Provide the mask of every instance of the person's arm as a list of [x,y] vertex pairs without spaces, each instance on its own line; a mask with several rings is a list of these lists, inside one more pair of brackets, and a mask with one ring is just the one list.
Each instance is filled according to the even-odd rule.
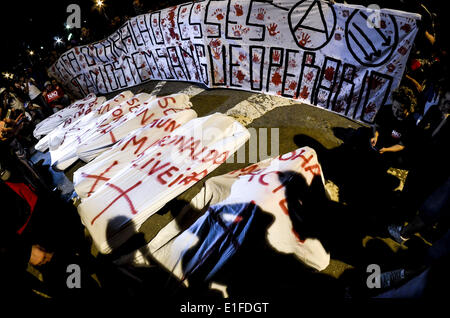
[[405,77],[413,83],[418,91],[421,92],[423,91],[423,86],[413,78],[410,75],[406,74]]
[[381,148],[379,151],[380,154],[387,152],[398,152],[403,150],[404,148],[405,150],[405,146],[400,144],[398,144],[388,147]]
[[35,266],[39,266],[48,263],[52,258],[54,253],[49,252],[47,251],[39,245],[35,244],[37,245],[32,245],[31,249],[31,253],[29,261],[30,264]]
[[371,146],[374,147],[376,146],[378,140],[379,134],[378,130],[375,129],[374,134],[375,135],[371,138],[370,143],[371,141]]
[[28,81],[24,81],[23,88],[24,93],[28,95],[29,94],[29,90]]
[[425,37],[427,38],[431,45],[434,45],[435,44],[436,40],[435,36],[430,33],[427,31],[425,31]]

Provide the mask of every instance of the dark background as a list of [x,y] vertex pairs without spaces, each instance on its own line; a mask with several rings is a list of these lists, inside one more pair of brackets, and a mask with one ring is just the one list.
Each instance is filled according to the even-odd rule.
[[[99,40],[106,36],[107,27],[109,23],[104,14],[96,9],[94,0],[25,1],[21,0],[7,0],[0,3],[0,23],[1,45],[0,72],[7,71],[13,72],[20,64],[28,62],[28,50],[33,50],[36,55],[32,58],[36,59],[40,55],[44,55],[56,48],[59,54],[66,50],[63,44],[55,47],[55,36],[61,37],[67,45],[67,38],[70,32],[80,32],[80,30],[65,30],[66,18],[71,14],[66,12],[68,4],[78,4],[81,9],[81,26],[87,26],[95,36],[95,40]],[[132,4],[134,0],[104,0],[106,16],[111,20],[116,16],[135,16]],[[141,0],[147,10],[154,10],[189,1],[163,1]]]

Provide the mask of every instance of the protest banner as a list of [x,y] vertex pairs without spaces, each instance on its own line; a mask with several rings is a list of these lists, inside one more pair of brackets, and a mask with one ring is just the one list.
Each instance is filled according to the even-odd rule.
[[386,9],[376,10],[360,6],[314,0],[275,0],[271,1],[255,0],[208,0],[182,4],[131,18],[105,39],[91,44],[75,47],[64,53],[49,69],[49,73],[60,81],[75,94],[81,97],[90,93],[104,94],[120,90],[151,80],[175,80],[195,82],[211,88],[230,88],[283,96],[321,107],[358,121],[371,123],[380,107],[391,102],[391,93],[399,84],[405,69],[405,65],[418,30],[417,23],[421,15]]

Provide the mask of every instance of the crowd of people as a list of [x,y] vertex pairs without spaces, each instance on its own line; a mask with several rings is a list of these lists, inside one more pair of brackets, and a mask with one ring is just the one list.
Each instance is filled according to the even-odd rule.
[[[422,15],[421,27],[407,64],[407,68],[400,87],[392,93],[392,105],[383,105],[377,114],[373,127],[363,127],[350,136],[347,141],[361,162],[369,162],[374,185],[388,188],[392,194],[396,185],[387,185],[384,179],[388,168],[393,167],[409,170],[404,189],[400,193],[396,208],[407,211],[404,218],[387,226],[386,233],[399,244],[403,244],[422,231],[435,231],[437,236],[419,264],[406,264],[401,268],[382,274],[383,292],[377,297],[410,297],[423,296],[433,269],[449,263],[450,253],[449,210],[449,158],[447,149],[449,144],[450,81],[448,75],[448,45],[434,9],[416,1],[398,0],[398,9],[417,12]],[[47,117],[69,105],[74,100],[54,78],[50,78],[36,68],[28,67],[0,90],[0,128],[1,164],[0,168],[2,200],[10,211],[8,220],[2,223],[1,253],[7,260],[15,260],[2,265],[1,275],[11,279],[11,286],[22,284],[16,279],[22,275],[8,275],[25,269],[27,263],[40,267],[53,262],[55,253],[58,249],[51,236],[64,235],[46,230],[53,224],[53,216],[64,209],[69,211],[65,218],[72,218],[70,222],[80,225],[79,220],[73,221],[73,208],[62,207],[67,203],[54,204],[54,195],[39,180],[40,176],[29,160],[36,142],[32,133],[34,126]],[[93,34],[88,27],[81,28],[78,42],[69,43],[67,47],[92,42],[110,33],[128,18],[116,16],[112,20],[106,34]],[[133,0],[133,7],[137,16],[153,8],[143,6],[141,1]],[[44,68],[56,60],[58,53],[52,51],[44,62]],[[80,227],[75,226],[73,237],[79,237]],[[168,6],[174,3],[167,2],[159,6]],[[384,200],[381,196],[374,200]]]

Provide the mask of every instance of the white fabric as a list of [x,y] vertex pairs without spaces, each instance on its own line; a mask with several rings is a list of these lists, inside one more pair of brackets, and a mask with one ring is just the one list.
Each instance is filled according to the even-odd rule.
[[75,113],[82,109],[86,105],[94,101],[97,97],[93,94],[89,94],[83,99],[75,101],[75,102],[54,114],[48,117],[42,121],[37,124],[33,132],[33,134],[36,138],[40,138],[40,136],[46,135],[52,131],[58,126],[69,118]]
[[29,90],[29,94],[30,100],[33,100],[41,94],[41,91],[33,84],[29,81],[26,85],[27,85]]
[[190,220],[194,211],[204,210],[208,207],[220,210],[220,206],[231,205],[246,202],[252,202],[259,207],[266,213],[273,215],[275,221],[268,227],[266,238],[269,244],[280,253],[294,254],[298,259],[307,265],[318,270],[323,270],[329,265],[330,257],[318,239],[308,238],[301,242],[296,235],[290,218],[286,212],[285,189],[278,176],[278,172],[294,172],[303,175],[308,185],[317,174],[324,184],[324,178],[315,151],[311,148],[305,147],[283,155],[265,160],[254,165],[219,176],[207,180],[203,188],[192,200],[189,207],[162,229],[144,248],[122,257],[116,263],[138,266],[144,266],[149,265],[148,258],[155,260],[181,280],[184,276],[181,264],[181,259],[185,252],[198,243],[200,239],[188,230],[188,225],[183,220]]
[[144,100],[141,98],[139,103],[133,100],[125,105],[130,109],[127,114],[126,109],[122,111],[120,116],[115,116],[114,119],[107,123],[106,122],[101,125],[94,131],[90,134],[89,138],[83,140],[83,143],[77,147],[77,154],[79,158],[86,162],[88,162],[94,158],[99,154],[111,148],[113,144],[120,140],[132,131],[145,125],[152,120],[177,111],[188,108],[192,105],[189,100],[189,96],[182,94],[174,94],[169,96],[157,98],[153,97]]
[[105,183],[105,180],[98,180],[88,176],[101,174],[105,178],[110,179],[128,165],[130,161],[135,159],[156,141],[169,134],[180,125],[184,124],[197,116],[195,110],[184,110],[165,116],[153,116],[151,122],[145,126],[137,129],[130,133],[131,134],[114,145],[110,150],[103,153],[75,172],[73,178],[75,190],[79,197],[83,199],[88,196],[92,195],[98,187]]
[[[57,146],[51,154],[52,162],[58,169],[63,170],[79,159],[76,153],[77,145],[81,144],[84,140],[88,138],[95,129],[103,123],[109,121],[114,111],[129,100],[133,98],[133,95],[129,90],[116,96],[112,99],[106,102],[104,97],[88,110],[83,114],[85,115],[58,132],[52,132],[54,141]],[[53,140],[49,140],[50,146],[52,146]],[[140,96],[143,98],[149,97],[145,95]]]
[[162,138],[104,184],[91,196],[85,199],[77,208],[83,223],[90,233],[96,246],[101,253],[108,253],[126,241],[145,220],[160,209],[169,201],[189,188],[226,160],[228,156],[233,153],[248,140],[250,134],[243,126],[233,119],[225,115],[217,113],[210,116],[194,119],[177,129],[169,135]]

